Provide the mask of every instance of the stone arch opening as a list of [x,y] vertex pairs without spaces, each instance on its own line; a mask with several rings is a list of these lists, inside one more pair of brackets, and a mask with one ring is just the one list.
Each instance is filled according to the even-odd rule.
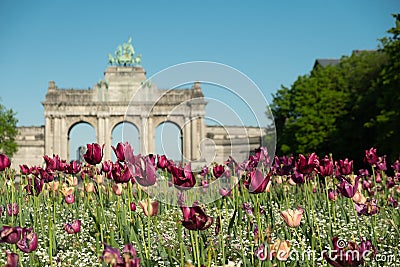
[[183,141],[182,130],[176,122],[170,121],[164,121],[157,125],[155,129],[155,154],[166,155],[170,159],[174,160],[174,161],[178,162],[183,160]]
[[[112,146],[116,147],[116,146],[119,142],[123,142],[123,143],[127,142],[131,145],[134,150],[134,153],[137,154],[141,153],[140,140],[140,134],[139,129],[134,123],[126,121],[121,121],[114,126],[111,132],[112,140],[111,139]],[[112,160],[115,161],[116,157],[114,153],[112,153]]]
[[83,160],[82,156],[86,149],[86,144],[91,143],[96,143],[96,131],[94,126],[88,122],[84,121],[80,121],[71,125],[68,130],[68,141],[67,148],[68,146],[67,158],[69,161],[74,160]]

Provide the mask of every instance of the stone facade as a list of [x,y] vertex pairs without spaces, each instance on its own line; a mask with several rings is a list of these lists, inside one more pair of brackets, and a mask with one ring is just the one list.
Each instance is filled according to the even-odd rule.
[[196,82],[191,88],[175,90],[163,89],[158,89],[156,85],[146,80],[146,72],[142,67],[134,66],[111,66],[106,69],[103,80],[98,83],[91,89],[82,90],[72,89],[59,89],[54,81],[50,81],[47,93],[43,102],[45,121],[45,126],[35,127],[20,127],[18,139],[19,150],[13,160],[14,167],[23,164],[33,165],[42,164],[44,154],[50,155],[57,154],[63,159],[69,159],[70,153],[77,153],[69,150],[69,135],[72,128],[78,123],[85,122],[89,124],[95,129],[97,142],[104,145],[104,159],[111,159],[112,153],[111,145],[112,131],[119,124],[123,122],[129,122],[135,125],[139,132],[140,144],[140,150],[142,154],[154,153],[155,147],[155,130],[157,126],[165,122],[171,122],[181,128],[183,161],[190,161],[196,164],[202,164],[213,161],[222,162],[232,155],[239,160],[260,145],[265,132],[258,127],[234,127],[206,126],[204,122],[206,102],[203,95],[200,83]]
[[42,165],[43,161],[45,138],[45,131],[44,126],[31,126],[29,127],[18,127],[18,135],[16,139],[18,146],[18,151],[14,155],[12,161],[12,168],[19,170],[19,165],[26,164],[29,166],[38,165]]

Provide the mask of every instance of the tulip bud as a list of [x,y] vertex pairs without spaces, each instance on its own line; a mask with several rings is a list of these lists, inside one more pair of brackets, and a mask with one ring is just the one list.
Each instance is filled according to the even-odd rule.
[[94,186],[93,182],[89,182],[85,187],[86,192],[87,192],[89,193],[94,192]]
[[67,233],[69,234],[73,234],[78,233],[81,231],[81,221],[79,220],[75,220],[71,223],[68,223],[64,224],[64,228]]
[[11,162],[9,158],[4,154],[0,154],[0,171],[4,171],[5,169],[10,167],[11,166]]
[[17,203],[13,203],[11,206],[11,204],[7,204],[7,212],[8,216],[17,216],[19,212],[19,207]]
[[112,188],[113,192],[117,195],[121,195],[122,193],[122,189],[123,191],[122,186],[122,184],[118,183],[114,183],[112,186]]
[[102,175],[96,175],[96,180],[97,184],[103,184],[104,180],[104,176]]
[[136,204],[133,202],[131,202],[130,205],[130,210],[132,211],[136,211]]
[[337,190],[334,190],[330,188],[329,190],[328,188],[328,199],[332,201],[335,201],[337,199],[338,195],[338,194]]
[[[140,200],[139,204],[143,210],[144,214],[147,216],[155,216],[158,212],[159,206],[159,202],[155,200],[155,201],[149,201],[148,199],[145,199],[141,201]],[[149,207],[149,202],[150,202],[150,206]]]
[[17,253],[6,251],[6,267],[17,267],[18,265],[19,257]]
[[71,204],[74,203],[75,200],[74,195],[75,194],[72,194],[68,195],[64,197],[65,201],[67,204]]

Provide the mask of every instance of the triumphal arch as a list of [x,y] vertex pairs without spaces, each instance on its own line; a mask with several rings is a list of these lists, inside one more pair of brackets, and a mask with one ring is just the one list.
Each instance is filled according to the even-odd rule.
[[115,56],[109,55],[110,66],[105,70],[104,79],[95,84],[93,90],[58,89],[54,81],[50,81],[47,94],[43,103],[45,116],[45,154],[59,154],[61,158],[69,158],[69,132],[75,124],[85,122],[91,125],[96,131],[96,136],[98,144],[105,144],[104,151],[105,158],[111,159],[111,139],[113,129],[121,123],[126,122],[132,123],[137,129],[140,137],[140,151],[145,154],[154,153],[155,128],[165,122],[171,122],[177,125],[181,130],[183,159],[191,161],[200,160],[201,149],[199,145],[206,136],[204,120],[206,102],[199,83],[195,83],[192,88],[175,90],[161,89],[147,80],[145,70],[140,64],[140,56],[135,57],[133,47],[130,40],[122,46],[118,46]]

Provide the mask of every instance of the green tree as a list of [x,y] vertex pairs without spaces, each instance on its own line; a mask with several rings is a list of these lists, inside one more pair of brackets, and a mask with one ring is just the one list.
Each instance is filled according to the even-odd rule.
[[377,107],[377,101],[380,97],[380,90],[377,84],[383,68],[387,61],[387,56],[383,53],[379,51],[356,51],[349,57],[343,57],[338,67],[347,83],[347,88],[343,89],[347,91],[348,96],[346,100],[345,111],[343,115],[337,121],[337,131],[336,138],[332,140],[333,151],[337,157],[342,158],[348,157],[361,164],[364,155],[364,151],[372,146],[377,147],[378,145],[376,141],[377,131],[376,127],[370,127],[368,123],[375,116],[379,113],[379,107]]
[[381,149],[383,153],[387,154],[389,162],[392,162],[399,157],[400,151],[400,67],[400,13],[392,15],[395,19],[395,26],[387,32],[392,35],[390,37],[381,39],[383,47],[380,51],[387,55],[388,60],[383,69],[377,85],[380,89],[377,105],[379,112],[375,117],[371,118],[368,126],[375,128],[377,132],[376,144]]
[[17,129],[17,120],[15,116],[16,114],[12,109],[8,109],[0,103],[0,153],[3,153],[10,157],[17,151],[17,145],[15,141],[16,136],[18,132]]
[[275,115],[278,138],[278,153],[303,153],[316,152],[321,155],[333,153],[336,158],[343,158],[348,157],[360,162],[363,157],[364,150],[377,145],[376,139],[377,131],[376,126],[371,126],[370,120],[378,115],[381,110],[377,106],[377,101],[380,97],[381,92],[379,88],[378,83],[382,70],[387,61],[388,55],[379,51],[356,51],[349,57],[342,57],[339,65],[329,65],[325,67],[318,66],[308,75],[299,77],[294,83],[290,89],[283,87],[273,98],[272,110]]
[[319,67],[313,70],[309,76],[300,76],[294,83],[290,89],[283,87],[273,96],[272,109],[276,122],[277,134],[277,149],[278,153],[286,154],[291,153],[306,153],[311,152],[324,153],[331,148],[329,146],[329,141],[336,132],[336,120],[343,115],[347,97],[347,92],[342,88],[346,88],[346,82],[341,75],[339,69],[333,66],[328,66],[323,68]]

